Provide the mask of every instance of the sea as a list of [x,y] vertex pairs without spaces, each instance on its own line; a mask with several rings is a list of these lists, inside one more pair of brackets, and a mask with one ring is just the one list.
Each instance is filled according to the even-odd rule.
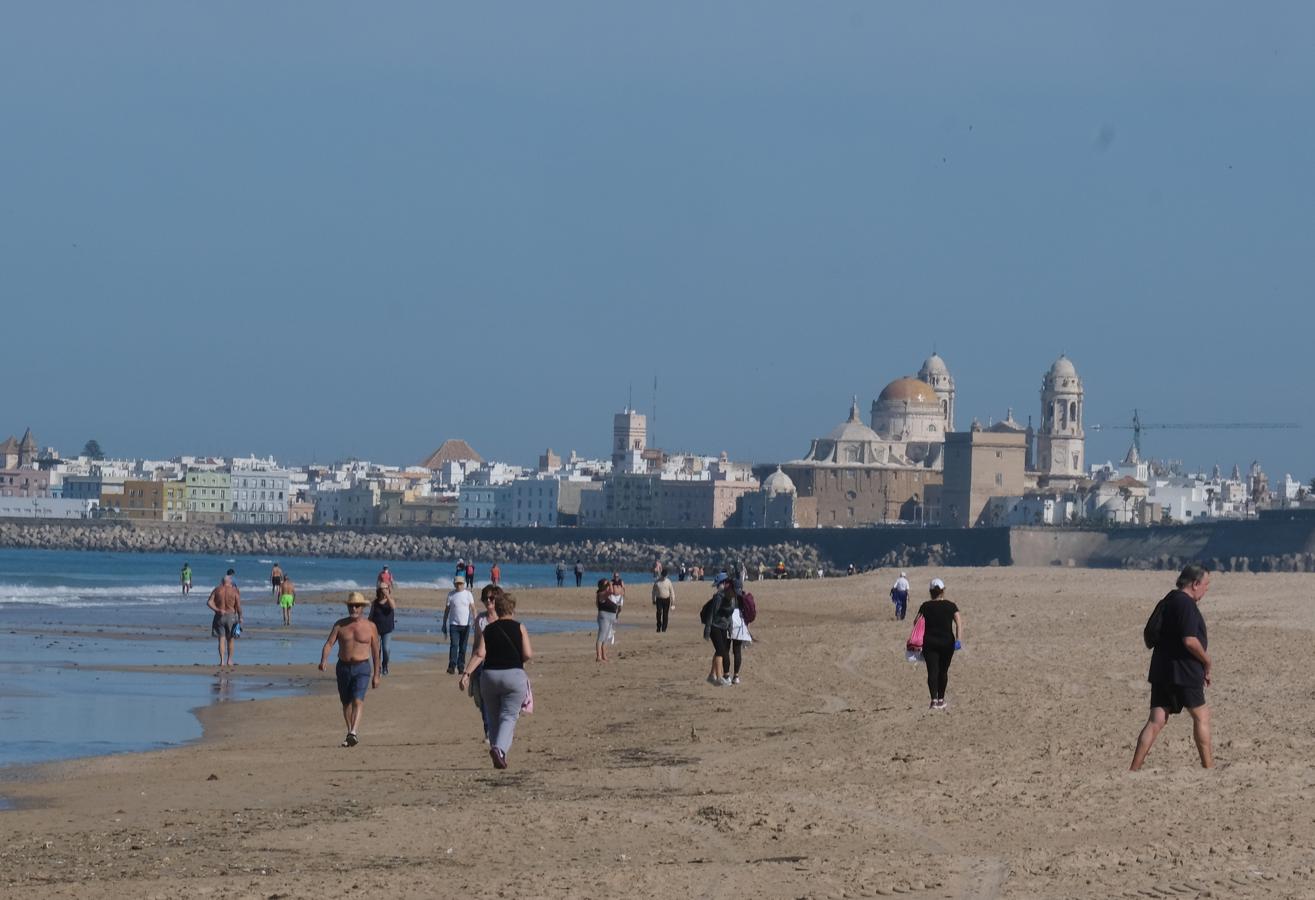
[[[388,565],[398,587],[451,590],[456,561],[438,562],[288,557],[278,558],[0,549],[0,769],[71,758],[163,748],[200,738],[201,727],[194,711],[209,704],[242,702],[306,691],[312,679],[292,675],[291,666],[317,663],[325,636],[343,608],[329,604],[298,604],[294,610],[294,628],[285,629],[270,593],[269,573],[276,560],[295,582],[298,594],[362,590],[370,597],[381,565]],[[244,628],[236,648],[237,672],[219,674],[207,596],[231,567],[244,600]],[[393,665],[447,649],[436,611],[401,609],[397,616],[397,633],[433,638],[419,642],[393,640],[390,646]],[[500,581],[511,589],[556,585],[554,566],[502,564]],[[524,619],[534,633],[583,630],[590,622]],[[185,562],[193,569],[193,590],[187,597],[180,593],[180,573]],[[476,588],[487,582],[490,562],[476,561]]]

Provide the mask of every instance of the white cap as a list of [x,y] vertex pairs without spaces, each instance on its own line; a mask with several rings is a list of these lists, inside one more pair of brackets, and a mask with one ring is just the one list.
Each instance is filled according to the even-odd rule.
[[901,571],[899,577],[903,578],[907,578],[907,574],[905,571]]
[[945,590],[945,584],[943,580],[939,578],[933,578],[930,584],[930,588],[934,589],[938,589]]

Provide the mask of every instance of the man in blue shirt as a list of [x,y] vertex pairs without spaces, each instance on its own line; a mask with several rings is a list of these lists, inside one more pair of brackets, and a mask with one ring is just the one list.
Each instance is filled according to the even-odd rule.
[[1148,678],[1151,685],[1150,715],[1139,736],[1131,767],[1132,772],[1139,770],[1169,715],[1176,714],[1186,708],[1193,721],[1193,735],[1203,768],[1213,768],[1209,712],[1203,689],[1211,684],[1212,661],[1207,651],[1208,643],[1206,625],[1197,605],[1209,589],[1210,574],[1203,566],[1192,564],[1185,567],[1177,580],[1176,588],[1161,601],[1164,605],[1159,631],[1155,639]]

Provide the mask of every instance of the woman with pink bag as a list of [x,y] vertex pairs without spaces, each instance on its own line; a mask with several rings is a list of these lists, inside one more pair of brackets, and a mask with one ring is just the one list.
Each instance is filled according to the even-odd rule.
[[907,647],[908,651],[920,650],[927,667],[927,678],[931,709],[946,709],[945,694],[948,682],[948,671],[955,651],[961,649],[962,633],[962,618],[957,606],[945,596],[945,583],[938,577],[930,583],[930,599],[920,606]]
[[499,588],[490,593],[497,618],[486,625],[481,643],[467,664],[458,684],[459,690],[466,691],[473,670],[482,664],[483,668],[480,678],[480,693],[487,708],[490,733],[490,758],[497,769],[507,769],[507,754],[511,746],[517,721],[527,702],[532,712],[529,680],[523,666],[534,656],[526,628],[514,619],[515,599]]

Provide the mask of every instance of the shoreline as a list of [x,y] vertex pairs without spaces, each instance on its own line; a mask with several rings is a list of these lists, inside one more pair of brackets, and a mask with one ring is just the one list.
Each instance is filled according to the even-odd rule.
[[[328,674],[304,695],[206,708],[201,739],[181,748],[44,765],[4,790],[23,806],[1,813],[0,880],[30,897],[352,895],[451,896],[467,892],[554,897],[620,892],[639,899],[724,892],[765,897],[952,896],[1105,898],[1172,884],[1187,896],[1305,896],[1315,890],[1315,840],[1304,826],[1311,778],[1302,752],[1315,725],[1315,709],[1284,697],[1306,683],[1303,658],[1274,648],[1303,647],[1315,630],[1315,611],[1303,599],[1315,582],[1304,575],[1218,575],[1203,604],[1218,676],[1207,696],[1215,714],[1216,771],[1199,771],[1184,716],[1171,720],[1141,774],[1125,772],[1148,698],[1140,626],[1170,580],[1162,573],[1002,568],[909,573],[916,589],[942,574],[967,621],[966,649],[951,670],[948,712],[926,710],[925,671],[903,661],[909,622],[893,622],[886,592],[896,572],[827,581],[753,584],[760,613],[741,686],[717,689],[704,683],[710,651],[696,623],[702,592],[679,592],[670,632],[623,631],[610,666],[593,664],[590,634],[534,635],[536,714],[522,718],[505,773],[493,769],[479,739],[477,713],[433,654],[404,664],[367,698],[360,747],[340,750],[341,716]],[[521,597],[526,613],[573,612],[571,599],[544,588]],[[489,865],[492,846],[516,848]]]

